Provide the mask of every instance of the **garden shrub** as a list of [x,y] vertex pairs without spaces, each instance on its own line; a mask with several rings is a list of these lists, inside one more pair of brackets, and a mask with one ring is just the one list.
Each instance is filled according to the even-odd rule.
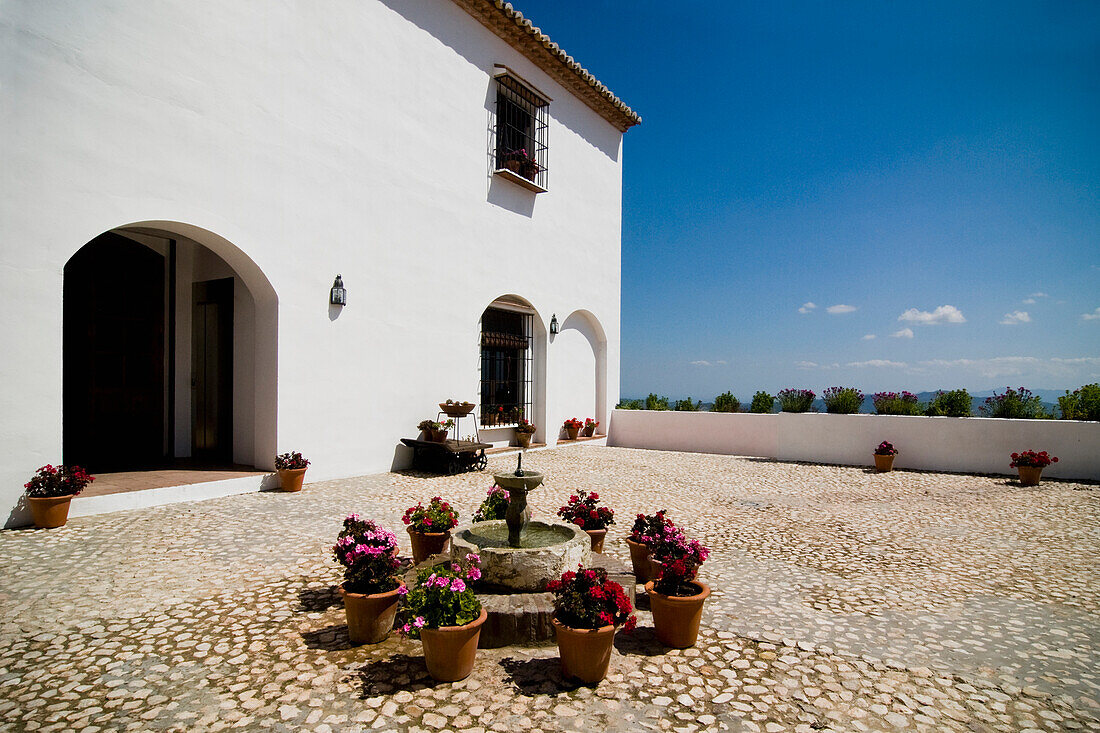
[[1059,397],[1058,401],[1062,419],[1093,421],[1100,421],[1100,383],[1091,383],[1083,386],[1071,393],[1067,390],[1065,396]]
[[638,399],[625,399],[620,401],[616,407],[616,409],[631,410],[639,410],[644,409],[644,404],[642,400]]
[[825,404],[827,413],[834,414],[854,414],[858,412],[864,399],[864,394],[856,388],[832,387],[824,390],[822,397]]
[[904,390],[902,393],[886,392],[875,393],[872,398],[876,413],[880,415],[909,415],[914,416],[922,414],[922,409],[915,394]]
[[996,393],[990,397],[986,398],[985,403],[979,408],[984,416],[995,418],[1024,419],[1044,417],[1045,413],[1042,407],[1041,398],[1032,394],[1030,390],[1021,387],[1016,390],[1007,387],[1005,392],[1000,394]]
[[972,413],[972,399],[966,389],[947,391],[938,391],[929,404],[925,414],[929,416],[969,417]]
[[762,414],[767,414],[773,412],[775,397],[764,391],[757,391],[754,395],[751,402],[749,410],[751,413]]
[[731,392],[727,391],[715,397],[712,407],[712,411],[719,412],[737,412],[740,408],[740,402]]
[[685,400],[676,400],[674,409],[677,411],[698,411],[701,405],[701,401],[697,402],[693,402],[692,398],[689,395]]
[[781,412],[802,413],[809,411],[816,395],[812,390],[798,389],[792,389],[788,388],[778,392],[776,398],[779,402]]

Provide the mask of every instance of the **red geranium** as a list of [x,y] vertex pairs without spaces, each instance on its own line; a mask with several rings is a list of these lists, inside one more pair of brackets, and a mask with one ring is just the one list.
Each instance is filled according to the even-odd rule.
[[586,569],[580,566],[576,572],[567,571],[557,580],[551,581],[547,586],[547,590],[554,595],[555,618],[561,623],[572,628],[593,629],[608,625],[623,626],[628,632],[636,626],[636,619],[632,613],[633,608],[621,585],[608,579],[606,570],[600,568]]
[[1020,453],[1012,453],[1010,466],[1014,468],[1023,467],[1037,467],[1041,468],[1049,466],[1052,463],[1057,463],[1060,459],[1048,455],[1047,451],[1034,452],[1036,451],[1028,450]]
[[614,523],[614,513],[611,508],[604,506],[598,506],[599,496],[596,492],[588,493],[583,490],[578,490],[576,494],[571,495],[567,504],[560,507],[557,514],[565,520],[574,524],[586,530],[595,530],[606,529],[608,525]]

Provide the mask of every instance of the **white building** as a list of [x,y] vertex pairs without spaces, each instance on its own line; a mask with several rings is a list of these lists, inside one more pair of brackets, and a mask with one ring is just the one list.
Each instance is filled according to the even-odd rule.
[[[554,444],[563,419],[592,417],[605,423],[619,386],[621,149],[623,131],[640,121],[636,114],[508,5],[490,0],[338,0],[316,3],[103,0],[98,2],[15,0],[0,7],[0,357],[0,509],[8,527],[28,521],[19,504],[23,483],[43,463],[78,463],[99,471],[139,470],[184,458],[270,468],[277,451],[300,450],[312,460],[309,481],[386,471],[408,459],[400,443],[448,397],[481,403],[505,426],[521,408],[539,428],[536,440]],[[481,437],[502,445],[514,437],[511,427],[483,427]],[[347,289],[347,306],[330,305],[330,289],[339,273]],[[561,333],[549,334],[552,315]]]

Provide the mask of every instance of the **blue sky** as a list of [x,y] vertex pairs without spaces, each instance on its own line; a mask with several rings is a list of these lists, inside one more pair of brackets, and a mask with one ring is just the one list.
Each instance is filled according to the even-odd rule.
[[513,4],[643,116],[643,124],[627,132],[624,143],[622,330],[622,394],[642,397],[648,392],[708,399],[728,388],[741,397],[788,387],[856,386],[866,391],[965,387],[973,391],[1011,386],[1062,389],[1100,380],[1100,2],[882,3],[696,3],[521,0]]

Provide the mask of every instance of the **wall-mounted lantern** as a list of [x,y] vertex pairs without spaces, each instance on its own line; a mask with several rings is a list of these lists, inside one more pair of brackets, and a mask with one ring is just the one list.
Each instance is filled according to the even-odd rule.
[[551,319],[549,328],[550,330],[550,334],[555,335],[559,333],[559,326],[558,322],[556,318],[556,314],[553,314]]
[[345,306],[347,301],[347,292],[344,287],[341,275],[337,274],[330,292],[330,302],[332,305]]

